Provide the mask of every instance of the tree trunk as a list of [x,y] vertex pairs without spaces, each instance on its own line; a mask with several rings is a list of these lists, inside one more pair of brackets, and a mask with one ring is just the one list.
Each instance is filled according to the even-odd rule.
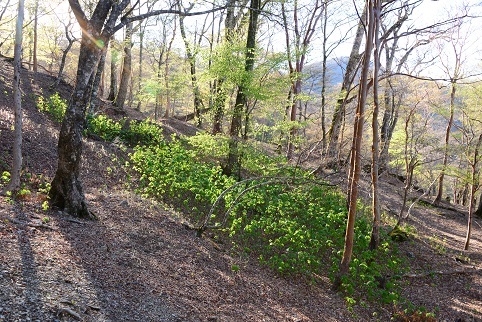
[[132,29],[133,27],[131,22],[126,25],[126,32],[124,42],[124,50],[123,65],[119,87],[118,91],[117,96],[114,101],[114,105],[120,109],[123,109],[127,96],[128,92],[128,88],[131,77],[132,71]]
[[38,70],[37,50],[38,40],[38,14],[39,0],[35,0],[34,15],[33,37],[33,70],[36,74]]
[[139,47],[139,65],[138,86],[138,94],[139,94],[137,107],[135,108],[139,111],[141,111],[141,104],[142,106],[140,95],[142,90],[142,86],[143,66],[143,53],[144,39],[145,27],[141,27],[139,38],[140,38]]
[[336,104],[330,128],[328,132],[328,142],[325,155],[328,161],[328,166],[333,165],[333,162],[338,153],[338,143],[342,121],[346,104],[347,95],[351,88],[358,66],[361,57],[359,53],[364,34],[364,29],[366,22],[366,13],[367,9],[365,5],[360,21],[358,24],[356,35],[347,64],[341,88]]
[[355,116],[354,127],[354,133],[351,150],[352,168],[350,172],[349,207],[344,249],[338,272],[333,284],[333,289],[340,289],[342,282],[342,278],[348,274],[349,270],[349,266],[353,252],[354,232],[357,204],[359,178],[361,169],[361,151],[363,134],[364,112],[368,89],[368,78],[370,63],[370,59],[373,46],[375,23],[375,8],[379,0],[367,0],[366,5],[368,13],[367,37],[360,80],[360,87],[358,95],[358,102]]
[[380,237],[379,233],[380,229],[380,209],[378,195],[378,182],[379,166],[378,162],[379,152],[379,126],[378,122],[379,106],[379,99],[378,95],[379,91],[379,82],[378,80],[380,64],[380,45],[379,32],[381,21],[381,0],[375,1],[374,16],[375,21],[374,32],[374,56],[373,79],[373,99],[374,103],[372,121],[372,134],[373,138],[372,149],[372,165],[371,169],[372,185],[372,212],[373,216],[371,238],[369,246],[371,250],[377,249],[379,245]]
[[179,20],[179,24],[181,35],[185,45],[187,59],[190,66],[191,82],[193,90],[194,102],[194,113],[196,121],[196,125],[201,128],[202,123],[200,115],[200,112],[203,106],[200,92],[199,87],[197,83],[196,66],[196,57],[192,50],[186,35],[184,24],[184,17],[180,15]]
[[164,116],[164,118],[168,118],[169,116],[170,111],[171,107],[171,100],[169,88],[169,59],[171,52],[172,45],[175,38],[177,24],[175,23],[172,37],[169,43],[168,47],[166,51],[165,69],[164,78],[166,94],[166,106]]
[[90,39],[84,30],[82,36],[75,87],[63,120],[59,136],[58,149],[58,166],[57,171],[51,185],[51,189],[49,194],[51,206],[57,207],[74,216],[91,218],[93,217],[87,207],[80,179],[80,171],[82,155],[82,135],[84,128],[85,116],[90,97],[90,92],[88,86],[101,52],[99,48],[91,45]]
[[62,56],[58,74],[56,79],[54,83],[50,87],[55,88],[59,86],[60,82],[62,79],[63,72],[65,65],[67,56],[74,43],[76,39],[70,36],[69,33],[69,28],[71,24],[69,21],[69,24],[65,25],[65,33],[68,43],[67,47],[62,51]]
[[[466,238],[464,246],[464,250],[468,250],[470,242],[471,237],[473,216],[475,205],[475,198],[476,186],[478,186],[479,175],[478,170],[478,161],[480,146],[482,142],[482,133],[479,137],[474,151],[473,160],[471,163],[471,176],[469,206],[469,210],[468,217]],[[479,207],[475,213],[477,213],[481,207],[479,202]]]
[[[227,161],[223,169],[224,174],[229,176],[233,174],[239,178],[240,177],[241,163],[241,158],[238,143],[239,143],[242,121],[243,112],[247,104],[247,97],[245,92],[244,92],[246,84],[239,84],[231,122],[230,133],[229,148]],[[256,37],[258,26],[258,21],[259,11],[261,4],[261,0],[251,0],[249,21],[247,39],[245,58],[245,71],[249,79],[254,67],[256,41]]]
[[10,181],[6,189],[10,191],[16,190],[20,188],[20,181],[22,165],[22,115],[21,98],[20,79],[22,43],[23,34],[22,33],[22,28],[24,16],[24,0],[19,0],[18,7],[18,12],[16,26],[14,53],[14,74],[13,85],[15,114],[14,119],[14,131],[13,154],[13,161]]
[[97,68],[94,79],[93,80],[91,91],[89,109],[89,113],[94,113],[96,112],[98,108],[98,104],[97,100],[102,76],[104,71],[105,64],[107,51],[107,45],[102,51],[100,59],[98,63]]
[[223,132],[222,126],[224,115],[225,104],[227,96],[224,87],[223,89],[224,81],[222,78],[218,78],[215,82],[213,88],[214,95],[213,106],[212,108],[214,113],[213,118],[213,123],[212,134],[214,135],[219,134]]
[[443,193],[443,188],[444,178],[447,166],[448,160],[448,152],[450,136],[454,118],[455,98],[456,88],[456,84],[455,80],[451,82],[450,106],[450,115],[446,130],[445,136],[445,140],[444,153],[442,165],[442,170],[439,178],[437,195],[434,201],[434,204],[438,204],[441,201]]
[[110,91],[108,96],[108,100],[113,102],[116,98],[118,92],[117,90],[118,86],[117,81],[118,68],[117,70],[119,59],[118,54],[119,54],[117,50],[114,46],[115,46],[115,38],[111,39],[111,61],[110,68],[111,72],[110,83]]
[[482,218],[482,197],[479,197],[479,200],[477,210],[473,213],[480,218]]
[[[227,95],[226,91],[224,87],[224,77],[218,77],[215,81],[213,91],[214,95],[214,99],[212,103],[213,117],[213,124],[212,133],[213,135],[218,134],[223,132],[222,127],[224,117]],[[234,40],[234,36],[236,24],[238,19],[235,14],[235,5],[238,0],[227,0],[226,5],[227,7],[224,30],[225,32],[224,37],[226,42],[230,43]]]

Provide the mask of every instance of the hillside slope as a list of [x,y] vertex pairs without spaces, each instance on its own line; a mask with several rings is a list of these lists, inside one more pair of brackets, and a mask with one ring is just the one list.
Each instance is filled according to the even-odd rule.
[[[99,221],[80,221],[58,212],[41,210],[45,195],[35,191],[53,176],[56,165],[56,148],[58,125],[36,110],[34,100],[37,94],[49,95],[48,86],[53,79],[42,74],[34,75],[24,69],[22,77],[24,96],[24,163],[30,178],[26,177],[31,193],[14,202],[7,196],[0,197],[0,321],[198,321],[389,321],[394,308],[371,303],[360,303],[348,310],[342,295],[330,291],[330,282],[326,276],[320,276],[316,284],[294,277],[281,277],[265,267],[260,267],[256,259],[231,253],[229,244],[217,244],[207,238],[198,238],[193,231],[184,229],[180,215],[151,200],[141,198],[126,187],[127,176],[121,165],[128,156],[117,145],[100,141],[85,139],[82,177],[88,203]],[[480,270],[482,259],[482,236],[479,222],[474,225],[474,238],[471,251],[460,255],[465,226],[464,212],[418,207],[410,222],[419,232],[408,242],[400,244],[401,252],[406,253],[414,275],[403,277],[403,294],[419,307],[436,312],[441,321],[482,321],[482,275]],[[0,172],[9,170],[13,120],[11,87],[12,65],[0,58]],[[401,183],[388,176],[383,183],[382,204],[394,211],[399,207]],[[188,125],[171,121],[166,126],[175,132],[195,131]],[[71,87],[64,83],[57,90],[66,98]],[[367,183],[362,189],[369,190]]]

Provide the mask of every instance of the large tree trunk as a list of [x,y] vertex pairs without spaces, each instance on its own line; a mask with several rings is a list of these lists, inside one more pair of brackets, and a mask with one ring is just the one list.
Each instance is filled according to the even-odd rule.
[[366,4],[368,15],[367,37],[363,59],[363,66],[360,79],[360,87],[358,95],[358,102],[355,116],[354,129],[354,133],[351,151],[351,162],[349,196],[349,205],[347,225],[346,229],[344,249],[338,272],[333,284],[333,289],[340,289],[342,282],[342,278],[348,274],[353,251],[354,235],[354,230],[357,206],[358,188],[361,166],[361,152],[363,133],[363,129],[365,106],[368,89],[368,78],[371,53],[373,48],[373,44],[375,23],[375,7],[379,0],[367,0]]
[[132,71],[132,36],[132,23],[126,24],[126,31],[124,43],[124,48],[123,67],[118,92],[114,102],[114,105],[120,109],[123,109],[127,97],[128,91],[128,87],[130,82]]
[[82,155],[82,135],[84,127],[86,110],[90,98],[88,84],[98,62],[101,51],[98,47],[90,45],[90,39],[84,32],[82,37],[75,88],[70,101],[63,120],[59,136],[58,151],[59,158],[57,171],[51,185],[51,189],[49,194],[51,206],[57,207],[74,216],[91,218],[92,216],[87,207],[80,179],[80,171]]
[[18,9],[18,13],[16,25],[16,29],[14,51],[14,76],[13,83],[15,115],[14,124],[13,160],[10,181],[6,189],[10,191],[20,189],[20,181],[22,165],[22,112],[21,101],[20,78],[21,63],[22,41],[22,28],[24,16],[24,0],[19,0]]

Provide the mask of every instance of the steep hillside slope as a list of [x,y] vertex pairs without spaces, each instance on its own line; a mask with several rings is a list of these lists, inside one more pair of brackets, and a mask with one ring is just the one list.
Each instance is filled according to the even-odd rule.
[[[136,195],[126,185],[128,177],[122,165],[128,154],[114,144],[85,139],[82,177],[88,202],[99,221],[80,221],[57,211],[41,209],[45,198],[42,189],[53,176],[56,165],[56,147],[58,126],[35,108],[35,95],[49,95],[48,86],[53,80],[48,76],[23,70],[24,141],[25,181],[30,192],[15,201],[5,195],[0,197],[0,321],[299,321],[389,321],[395,308],[371,303],[358,303],[348,309],[342,295],[331,291],[328,276],[320,275],[315,283],[295,277],[282,277],[258,264],[257,260],[231,252],[229,243],[218,244],[207,238],[198,238],[193,231],[185,229],[181,223],[182,217],[164,206]],[[399,247],[411,266],[411,273],[401,278],[403,282],[402,294],[417,307],[436,312],[441,321],[482,321],[482,235],[479,221],[474,226],[474,238],[470,252],[460,253],[465,227],[465,212],[430,208],[417,207],[409,222],[418,232]],[[0,58],[0,172],[9,171],[13,120],[11,87],[12,65]],[[401,183],[387,176],[382,183],[381,200],[387,210],[396,212],[400,204]],[[193,127],[178,121],[167,121],[164,125],[166,131],[195,134]],[[71,90],[66,83],[57,89],[66,98]],[[369,187],[366,182],[361,189],[368,193]]]

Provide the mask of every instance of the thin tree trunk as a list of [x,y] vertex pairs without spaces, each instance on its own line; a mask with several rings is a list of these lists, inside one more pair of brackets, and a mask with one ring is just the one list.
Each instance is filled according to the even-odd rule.
[[442,170],[439,178],[437,195],[433,203],[436,204],[440,202],[443,194],[443,190],[444,178],[447,166],[448,160],[448,151],[451,131],[453,123],[454,118],[455,98],[456,89],[456,85],[455,81],[451,82],[450,106],[450,114],[448,123],[446,129],[445,137],[444,154],[442,165]]
[[367,37],[363,59],[363,65],[360,81],[360,87],[358,95],[358,102],[355,116],[354,129],[354,133],[351,152],[352,156],[352,168],[350,172],[351,177],[349,195],[349,205],[347,225],[345,237],[344,249],[338,272],[333,284],[333,289],[340,289],[342,282],[342,278],[348,274],[353,251],[354,235],[354,230],[357,206],[358,188],[361,166],[361,151],[363,134],[364,112],[368,89],[368,78],[371,53],[372,53],[374,36],[375,22],[374,18],[375,14],[375,6],[378,0],[366,0],[366,7],[368,8],[367,31]]
[[175,38],[177,24],[175,23],[172,37],[170,41],[166,52],[165,71],[164,78],[166,93],[166,106],[164,116],[164,118],[168,118],[169,116],[170,111],[171,107],[171,100],[169,88],[169,58],[171,51],[172,45]]
[[140,45],[139,54],[139,65],[138,86],[138,94],[139,94],[137,107],[136,108],[139,112],[141,109],[141,105],[142,105],[140,97],[140,93],[142,92],[142,85],[143,65],[143,54],[144,36],[145,30],[141,28],[139,37],[140,37],[139,47]]
[[[238,143],[242,125],[242,120],[243,112],[247,104],[247,97],[245,91],[245,84],[240,84],[238,88],[233,114],[231,122],[230,133],[229,148],[227,161],[223,169],[224,174],[229,175],[234,175],[240,178],[241,162],[241,158]],[[261,0],[251,0],[249,22],[245,58],[245,71],[248,75],[253,72],[255,57],[256,37],[258,26],[258,21],[259,11],[261,4]]]
[[22,43],[23,34],[22,33],[22,28],[24,16],[24,0],[19,0],[18,7],[18,13],[16,25],[14,52],[14,75],[13,84],[15,113],[14,120],[14,131],[13,154],[13,161],[10,181],[6,189],[10,191],[16,190],[20,188],[20,181],[22,165],[22,111],[21,100],[20,79]]
[[223,132],[222,127],[223,122],[226,97],[225,89],[223,88],[224,82],[223,78],[218,78],[214,83],[213,90],[214,94],[213,107],[213,123],[212,134],[214,135],[219,134]]
[[127,96],[128,92],[128,88],[131,77],[132,71],[132,36],[133,26],[131,22],[126,25],[126,31],[124,43],[124,48],[123,65],[119,87],[118,91],[117,96],[114,101],[114,105],[120,109],[123,109]]
[[379,82],[378,80],[380,64],[380,45],[379,32],[381,21],[381,0],[375,1],[374,16],[375,21],[374,32],[374,59],[373,82],[373,99],[374,103],[372,121],[372,134],[373,138],[372,149],[372,165],[371,169],[372,185],[372,212],[373,216],[371,238],[369,246],[371,250],[377,249],[379,245],[380,239],[379,230],[380,232],[380,209],[378,195],[378,182],[379,166],[378,162],[379,150],[379,126],[378,122],[379,108]]
[[203,105],[200,92],[199,87],[197,83],[196,68],[196,57],[186,36],[184,24],[184,17],[179,15],[179,24],[181,35],[185,45],[187,59],[190,66],[191,82],[193,90],[194,102],[194,113],[196,121],[196,125],[201,128],[202,123],[200,115],[201,110]]
[[94,113],[96,112],[98,108],[98,104],[97,100],[99,91],[99,88],[104,70],[106,58],[107,50],[107,45],[102,51],[102,52],[97,68],[93,82],[91,92],[89,109],[89,113]]
[[[212,133],[213,135],[218,134],[223,132],[222,128],[225,110],[225,106],[227,97],[226,91],[224,87],[224,83],[225,79],[222,77],[218,77],[215,81],[213,92],[214,93],[214,97],[212,109],[214,114],[213,115],[213,124]],[[226,42],[231,43],[233,42],[234,38],[236,24],[238,19],[235,14],[235,5],[238,0],[227,0],[226,5],[227,7],[224,30],[225,32],[224,37]]]
[[55,88],[59,86],[60,82],[62,79],[63,72],[65,65],[67,56],[74,43],[77,39],[69,35],[69,28],[71,25],[70,21],[65,27],[65,33],[68,43],[67,47],[63,50],[62,55],[61,62],[56,80],[55,81],[50,87]]
[[111,60],[110,69],[111,73],[110,82],[110,91],[108,96],[108,100],[113,102],[116,98],[118,92],[117,90],[118,86],[117,81],[118,67],[119,59],[118,54],[119,54],[116,48],[115,47],[115,40],[113,37],[110,42],[111,42]]
[[33,37],[33,70],[36,74],[38,70],[37,50],[38,44],[38,14],[39,0],[35,0],[34,15]]
[[[477,169],[478,167],[478,159],[480,146],[482,142],[482,134],[480,134],[474,152],[473,158],[473,162],[471,162],[471,181],[470,185],[471,189],[470,188],[469,210],[468,217],[466,238],[464,246],[464,250],[468,250],[469,248],[472,230],[472,224],[475,205],[475,198],[476,186],[478,186],[478,182],[479,174]],[[480,209],[480,204],[479,207]]]
[[328,142],[325,155],[328,161],[328,166],[331,166],[338,153],[338,142],[345,108],[347,95],[351,88],[357,69],[360,59],[360,55],[359,53],[364,34],[364,29],[366,22],[366,13],[367,9],[365,5],[360,21],[358,25],[356,34],[347,65],[340,92],[336,104],[330,128],[328,132]]

